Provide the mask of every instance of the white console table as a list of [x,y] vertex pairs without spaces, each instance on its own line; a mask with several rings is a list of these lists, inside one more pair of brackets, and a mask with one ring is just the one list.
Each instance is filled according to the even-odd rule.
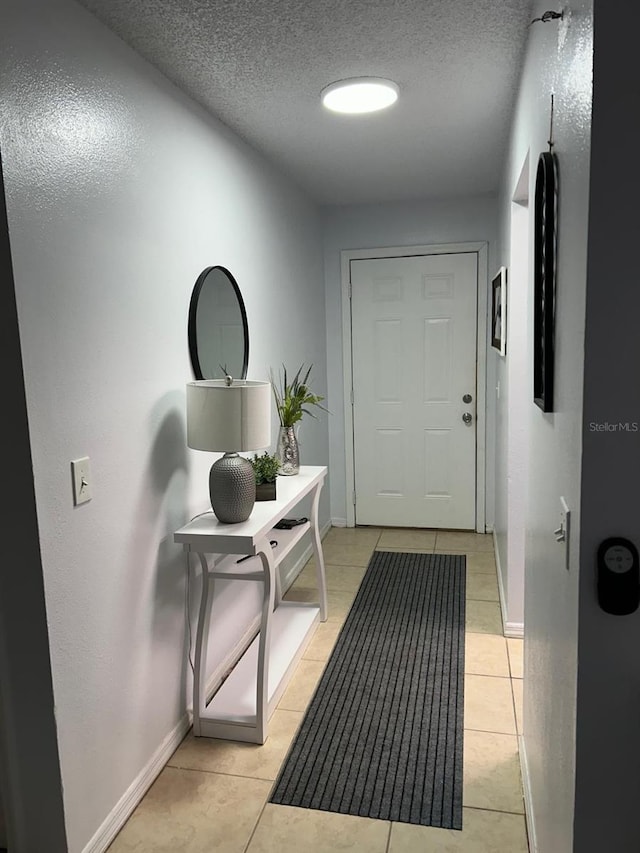
[[[256,502],[248,520],[237,524],[222,524],[212,512],[197,517],[174,534],[174,540],[199,556],[202,569],[202,590],[196,636],[193,699],[193,728],[196,735],[264,744],[268,733],[268,721],[317,626],[318,620],[327,621],[327,603],[324,563],[318,525],[318,502],[327,471],[325,466],[302,466],[298,475],[277,477],[277,500]],[[260,582],[264,586],[260,632],[208,703],[206,694],[207,646],[215,578]],[[282,601],[278,565],[305,535],[310,535],[315,560],[319,603],[315,604]],[[289,530],[272,528],[280,519],[293,516],[291,512],[305,495],[313,495],[310,520]],[[226,555],[209,568],[207,554]],[[253,555],[238,564],[239,555]],[[276,540],[278,544],[272,549],[269,540]]]

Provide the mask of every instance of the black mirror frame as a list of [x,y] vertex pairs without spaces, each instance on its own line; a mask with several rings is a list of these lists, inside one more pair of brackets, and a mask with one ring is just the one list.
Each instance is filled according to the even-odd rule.
[[197,351],[197,311],[199,296],[209,273],[217,269],[224,273],[233,287],[237,298],[241,314],[244,334],[244,350],[242,375],[233,379],[245,379],[247,374],[249,353],[249,334],[247,316],[243,298],[239,287],[235,279],[228,269],[220,265],[215,265],[206,268],[199,276],[194,286],[190,301],[188,319],[188,342],[190,358],[195,379],[200,380],[204,379]]

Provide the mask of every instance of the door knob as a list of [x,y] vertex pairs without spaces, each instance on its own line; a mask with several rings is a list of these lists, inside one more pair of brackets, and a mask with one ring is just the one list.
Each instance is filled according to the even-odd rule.
[[465,393],[462,399],[464,403],[468,404],[472,402],[472,395],[467,393],[466,395]]
[[462,415],[462,419],[465,424],[468,425],[472,422],[472,415],[468,412],[466,412]]

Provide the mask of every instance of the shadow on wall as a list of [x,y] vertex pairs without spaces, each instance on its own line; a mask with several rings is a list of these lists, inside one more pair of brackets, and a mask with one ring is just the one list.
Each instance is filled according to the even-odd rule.
[[[120,586],[120,599],[112,612],[114,617],[127,622],[118,626],[118,653],[130,660],[125,677],[127,683],[122,692],[132,699],[130,708],[144,707],[154,689],[154,675],[160,667],[181,666],[180,677],[175,679],[174,702],[170,712],[174,720],[185,713],[188,635],[185,629],[185,565],[182,547],[173,543],[173,532],[187,522],[187,492],[189,464],[184,421],[185,395],[174,392],[159,399],[151,413],[150,420],[154,433],[150,443],[151,448],[140,486],[130,538],[126,547],[123,582]],[[140,762],[147,761],[148,755],[139,755]]]
[[185,628],[185,593],[186,571],[185,556],[182,546],[174,544],[173,533],[189,520],[186,510],[189,463],[184,417],[185,405],[184,394],[171,395],[171,408],[163,418],[152,447],[149,465],[150,478],[157,500],[156,533],[158,542],[155,565],[155,600],[153,613],[152,642],[160,647],[169,643],[168,655],[176,654],[176,626],[183,632],[183,646],[179,649],[181,670],[174,695],[176,718],[185,712],[188,666],[189,633]]

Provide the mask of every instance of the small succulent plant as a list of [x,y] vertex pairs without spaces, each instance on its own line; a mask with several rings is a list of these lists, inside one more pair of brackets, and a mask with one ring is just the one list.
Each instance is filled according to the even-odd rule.
[[279,471],[280,461],[276,456],[272,455],[265,451],[262,455],[254,454],[253,459],[250,460],[255,472],[256,482],[256,486],[265,483],[274,483]]

